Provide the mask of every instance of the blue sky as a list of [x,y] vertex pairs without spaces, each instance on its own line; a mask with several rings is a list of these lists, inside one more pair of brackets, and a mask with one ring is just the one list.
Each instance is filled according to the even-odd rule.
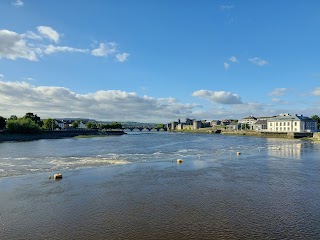
[[7,117],[13,114],[21,116],[26,112],[35,112],[41,117],[80,117],[101,120],[165,122],[188,117],[208,120],[230,118],[241,118],[249,115],[260,116],[270,116],[286,112],[293,114],[320,115],[320,1],[312,1],[203,1],[188,0],[136,1],[88,1],[61,1],[4,0],[0,2],[0,115]]

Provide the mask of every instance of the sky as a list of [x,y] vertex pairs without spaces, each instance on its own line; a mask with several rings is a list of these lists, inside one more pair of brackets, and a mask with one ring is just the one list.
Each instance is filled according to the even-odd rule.
[[320,1],[316,0],[260,0],[233,1],[195,0],[105,0],[67,0],[1,0],[0,5],[0,116],[8,117],[12,115],[22,116],[27,112],[32,112],[43,118],[88,118],[105,121],[130,121],[164,123],[179,119],[192,118],[205,120],[240,119],[250,115],[261,117],[277,115],[281,113],[300,114],[307,116],[320,115]]

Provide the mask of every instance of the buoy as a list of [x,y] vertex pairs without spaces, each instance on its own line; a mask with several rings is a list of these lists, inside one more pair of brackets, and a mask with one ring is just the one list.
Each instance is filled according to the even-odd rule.
[[177,163],[182,163],[184,161],[181,159],[177,159]]
[[240,152],[235,153],[239,156],[240,154],[241,156],[241,152]]
[[51,176],[49,176],[48,179],[51,179]]
[[54,176],[54,180],[58,179],[62,179],[62,174],[60,173],[56,173],[58,174],[54,174],[53,178]]

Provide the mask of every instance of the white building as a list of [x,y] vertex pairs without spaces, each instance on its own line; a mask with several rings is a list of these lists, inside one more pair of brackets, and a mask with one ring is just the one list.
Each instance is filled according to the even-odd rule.
[[267,131],[270,132],[316,132],[317,130],[317,121],[308,117],[306,117],[302,115],[296,115],[292,116],[289,114],[279,114],[281,115],[275,117],[267,119]]

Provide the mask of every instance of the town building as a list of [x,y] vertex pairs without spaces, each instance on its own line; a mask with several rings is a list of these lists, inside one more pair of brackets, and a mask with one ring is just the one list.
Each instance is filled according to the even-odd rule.
[[275,117],[267,119],[267,131],[270,132],[316,132],[317,130],[317,121],[311,118],[303,116],[304,115],[293,115],[293,116],[287,113],[285,114],[281,114]]

